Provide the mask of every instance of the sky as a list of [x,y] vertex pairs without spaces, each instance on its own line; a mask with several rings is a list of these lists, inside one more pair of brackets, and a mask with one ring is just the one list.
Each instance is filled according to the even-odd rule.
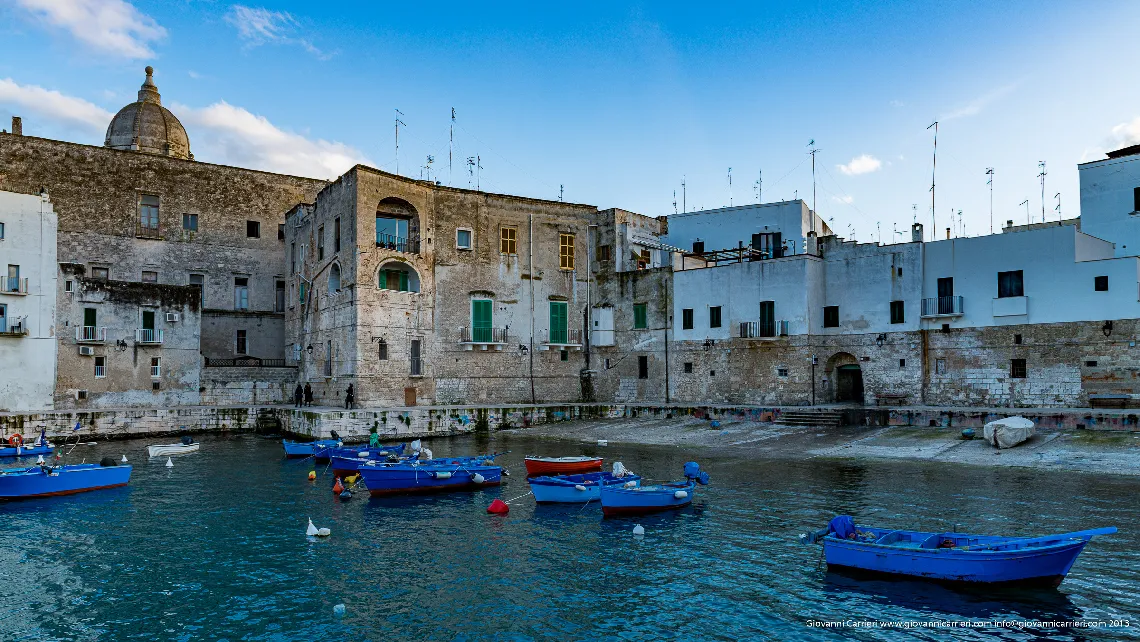
[[[1130,48],[1140,16],[1138,2],[893,2],[547,3],[306,3],[237,4],[213,0],[0,0],[0,128],[22,115],[25,134],[101,146],[111,116],[134,98],[150,64],[164,103],[184,123],[197,160],[331,179],[358,163],[458,187],[626,209],[648,215],[801,198],[813,205],[811,141],[815,144],[815,204],[837,234],[862,241],[908,240],[912,221],[954,236],[987,234],[991,230],[989,168],[993,168],[993,230],[1007,221],[1043,220],[1040,161],[1046,162],[1044,219],[1079,214],[1077,165],[1140,139],[1140,69]],[[935,120],[938,124],[935,211],[931,204]]]

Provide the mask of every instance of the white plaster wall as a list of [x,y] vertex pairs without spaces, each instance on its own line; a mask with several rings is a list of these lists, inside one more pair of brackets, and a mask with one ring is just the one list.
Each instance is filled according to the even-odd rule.
[[1081,226],[1083,232],[1116,244],[1115,256],[1140,256],[1140,214],[1134,211],[1134,189],[1140,186],[1140,154],[1121,158],[1096,161],[1079,165]]
[[[735,248],[741,243],[746,247],[750,246],[752,233],[765,233],[780,232],[785,240],[793,240],[795,253],[803,253],[803,241],[810,229],[811,213],[802,200],[750,205],[671,215],[667,217],[668,233],[663,242],[690,252],[694,241],[702,239],[706,251]],[[816,230],[819,237],[829,233],[824,223],[816,216]],[[789,252],[794,248],[789,242]]]
[[8,264],[19,265],[21,279],[28,278],[28,292],[26,296],[0,293],[0,303],[6,305],[9,325],[14,317],[26,316],[27,336],[0,336],[0,411],[52,410],[55,383],[57,341],[55,337],[56,309],[56,294],[57,218],[51,202],[42,200],[40,196],[0,192],[0,221],[5,225],[5,238],[0,241],[0,269],[5,269]]
[[[812,332],[822,334],[859,334],[917,330],[920,326],[920,301],[922,289],[922,243],[911,243],[882,246],[874,244],[838,243],[832,242],[824,246],[823,277],[820,282],[820,293],[822,301],[814,312]],[[839,305],[839,327],[823,328],[823,306]],[[904,300],[904,324],[890,324],[890,301]]]

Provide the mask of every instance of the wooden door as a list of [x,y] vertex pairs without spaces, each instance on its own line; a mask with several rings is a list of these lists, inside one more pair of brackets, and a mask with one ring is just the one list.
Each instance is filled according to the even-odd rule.
[[404,405],[407,407],[411,407],[416,406],[416,397],[417,395],[415,387],[406,387],[404,390]]

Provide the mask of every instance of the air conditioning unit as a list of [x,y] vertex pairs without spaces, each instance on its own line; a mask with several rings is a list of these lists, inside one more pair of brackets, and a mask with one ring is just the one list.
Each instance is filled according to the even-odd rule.
[[179,313],[173,312],[167,312],[166,315],[166,321],[169,323],[177,323],[180,319]]
[[94,356],[94,348],[91,346],[79,346],[79,355],[84,356]]
[[76,400],[86,400],[88,397],[88,390],[76,390]]

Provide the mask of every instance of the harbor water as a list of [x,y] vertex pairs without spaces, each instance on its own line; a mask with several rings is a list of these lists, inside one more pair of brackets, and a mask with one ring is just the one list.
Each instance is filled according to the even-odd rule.
[[[748,460],[710,451],[612,445],[605,447],[500,434],[431,441],[436,456],[511,451],[499,460],[513,475],[499,488],[434,496],[339,500],[331,491],[332,475],[318,464],[316,482],[306,480],[312,461],[284,460],[279,439],[255,435],[204,437],[200,453],[148,461],[143,441],[125,441],[76,446],[67,463],[126,455],[135,469],[129,486],[71,496],[0,503],[0,640],[891,640],[1134,639],[1140,631],[1140,498],[1134,477],[908,462]],[[797,534],[822,526],[838,512],[872,525],[1010,535],[1036,535],[1115,525],[1120,531],[1090,543],[1059,590],[965,591],[917,581],[866,580],[828,572],[820,566],[820,547],[800,545]],[[713,478],[688,509],[654,516],[603,520],[598,505],[537,506],[527,494],[522,457],[527,454],[599,454],[651,479],[678,478],[685,460],[698,460]],[[817,623],[840,622],[998,622],[981,628],[825,628]],[[1130,622],[1093,630],[1018,628],[1017,622],[1110,622]],[[508,516],[487,515],[485,508],[495,498],[511,500]],[[307,519],[333,532],[329,539],[306,538]],[[630,534],[638,522],[647,530],[643,537]]]

